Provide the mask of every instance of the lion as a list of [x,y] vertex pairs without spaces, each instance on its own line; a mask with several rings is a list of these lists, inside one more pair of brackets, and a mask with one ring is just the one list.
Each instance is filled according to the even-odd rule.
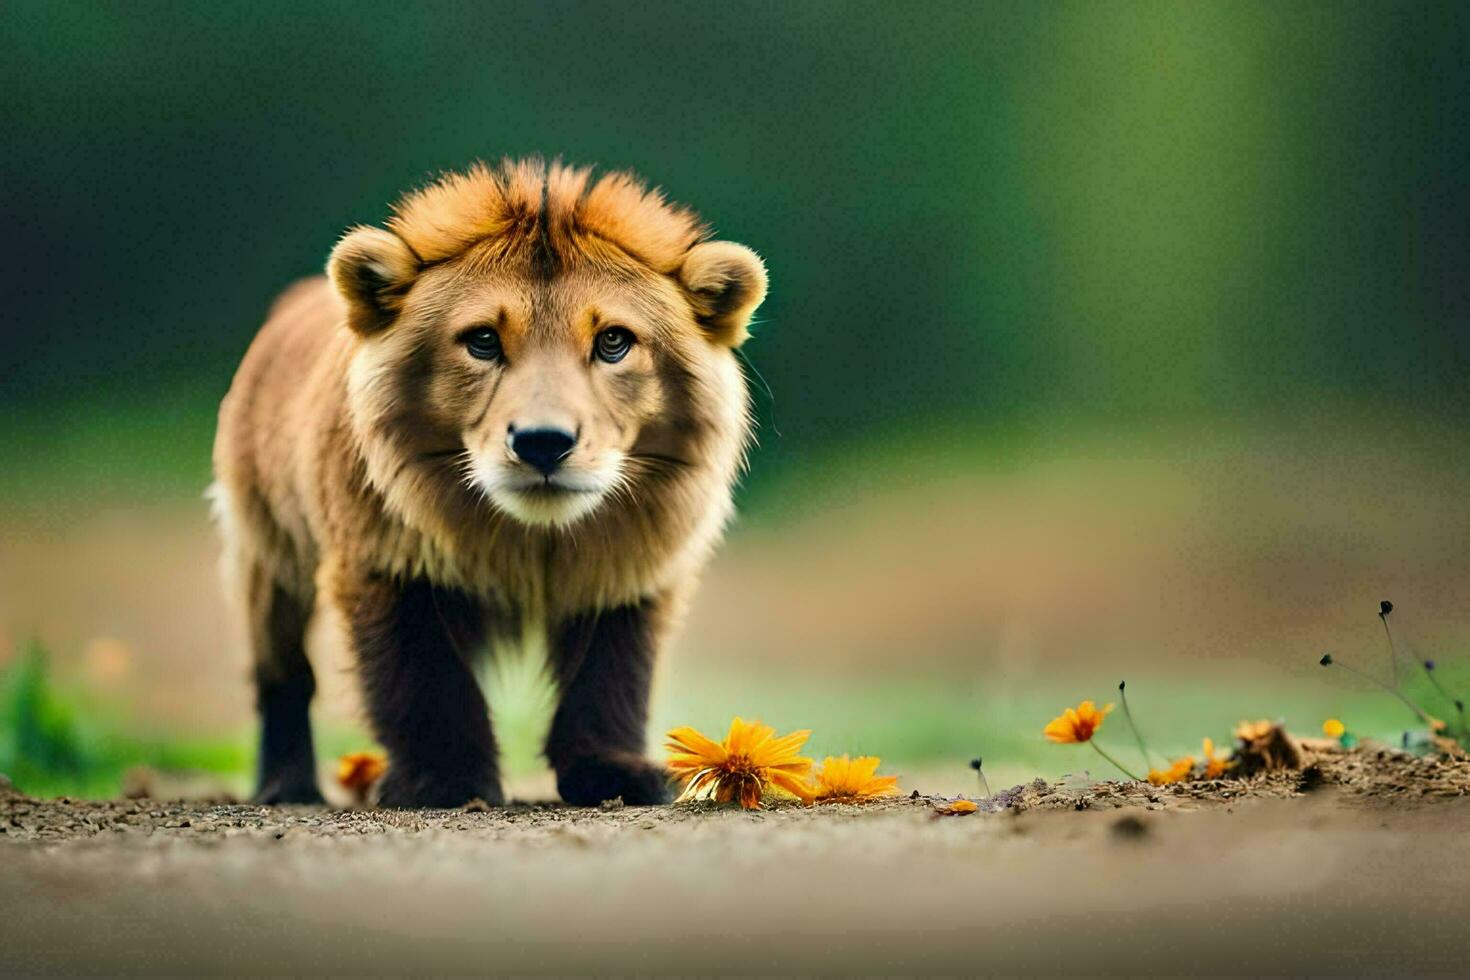
[[389,759],[376,802],[387,807],[458,806],[474,799],[503,803],[492,720],[472,668],[492,640],[543,635],[559,701],[543,748],[565,803],[655,804],[668,799],[666,773],[643,755],[652,669],[733,513],[732,494],[753,430],[746,386],[736,353],[768,288],[764,264],[749,247],[715,239],[695,212],[669,203],[634,176],[526,160],[453,172],[398,200],[385,227],[353,227],[332,249],[324,277],[305,280],[283,293],[252,343],[221,406],[214,455],[214,497],[229,582],[244,606],[261,725],[257,800],[267,803],[320,801],[308,708],[316,686],[303,638],[318,601],[334,604],[344,624],[369,722]]

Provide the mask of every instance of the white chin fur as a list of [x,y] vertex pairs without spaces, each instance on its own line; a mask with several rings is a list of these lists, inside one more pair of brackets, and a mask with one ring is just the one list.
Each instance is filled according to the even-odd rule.
[[526,526],[565,527],[592,513],[605,499],[617,480],[618,458],[609,455],[596,471],[578,470],[558,475],[557,481],[565,490],[547,493],[535,478],[529,480],[525,474],[512,472],[495,463],[477,460],[471,470],[470,479],[496,508]]
[[495,506],[523,524],[534,526],[568,526],[592,512],[601,502],[606,494],[602,491],[580,492],[564,492],[551,495],[540,493],[525,493],[503,488],[490,491],[489,498]]

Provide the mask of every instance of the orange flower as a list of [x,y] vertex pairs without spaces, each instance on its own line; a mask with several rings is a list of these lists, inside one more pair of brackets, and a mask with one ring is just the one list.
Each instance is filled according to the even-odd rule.
[[345,754],[338,759],[337,780],[340,785],[351,792],[360,801],[365,800],[370,787],[383,776],[387,768],[387,760],[383,753],[375,751],[364,751]]
[[1192,757],[1186,756],[1175,760],[1167,770],[1150,769],[1147,779],[1150,784],[1157,786],[1179,782],[1188,778],[1192,773],[1195,761]]
[[935,810],[938,815],[967,815],[978,811],[978,804],[971,800],[961,798]]
[[1046,725],[1043,732],[1048,739],[1056,743],[1077,743],[1089,741],[1102,724],[1105,717],[1114,707],[1111,702],[1098,711],[1092,700],[1084,700],[1075,709],[1069,708],[1061,715]]
[[839,758],[829,756],[824,759],[820,771],[816,772],[811,794],[817,802],[859,802],[898,794],[897,777],[874,775],[881,759],[871,756],[862,756],[852,759],[844,755]]
[[1204,775],[1206,779],[1217,779],[1236,764],[1223,754],[1216,755],[1213,740],[1207,737],[1203,739],[1202,747],[1205,766],[1205,771]]
[[691,727],[676,728],[667,734],[666,750],[669,754],[669,767],[675,777],[686,781],[677,802],[712,799],[723,804],[738,799],[743,809],[758,809],[764,793],[770,788],[810,802],[811,792],[805,781],[810,773],[813,761],[797,754],[811,733],[803,729],[778,738],[770,726],[735,717],[723,742],[715,742]]

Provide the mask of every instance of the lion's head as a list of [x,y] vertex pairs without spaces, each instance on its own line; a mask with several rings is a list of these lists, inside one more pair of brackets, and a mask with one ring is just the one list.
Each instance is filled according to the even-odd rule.
[[710,240],[700,219],[620,172],[591,181],[590,171],[530,161],[448,175],[397,203],[387,229],[358,227],[335,247],[327,266],[331,281],[346,302],[348,323],[357,336],[349,372],[349,408],[372,482],[405,509],[430,496],[446,507],[455,495],[478,498],[524,526],[571,525],[618,496],[634,497],[640,484],[711,466],[732,471],[748,428],[744,382],[733,355],[766,291],[766,273],[757,255],[742,245]]

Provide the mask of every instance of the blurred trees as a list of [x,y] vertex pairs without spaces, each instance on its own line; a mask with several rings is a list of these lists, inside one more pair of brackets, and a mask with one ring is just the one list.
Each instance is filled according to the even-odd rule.
[[208,413],[276,290],[316,269],[345,226],[380,220],[400,190],[477,157],[539,153],[638,171],[768,258],[774,289],[748,353],[774,392],[779,452],[798,454],[915,422],[1288,412],[1337,400],[1456,413],[1466,407],[1470,133],[1470,15],[1458,4],[725,3],[446,3],[67,4],[8,2],[0,16],[7,322],[0,334],[0,407],[57,405],[95,415],[168,390]]

